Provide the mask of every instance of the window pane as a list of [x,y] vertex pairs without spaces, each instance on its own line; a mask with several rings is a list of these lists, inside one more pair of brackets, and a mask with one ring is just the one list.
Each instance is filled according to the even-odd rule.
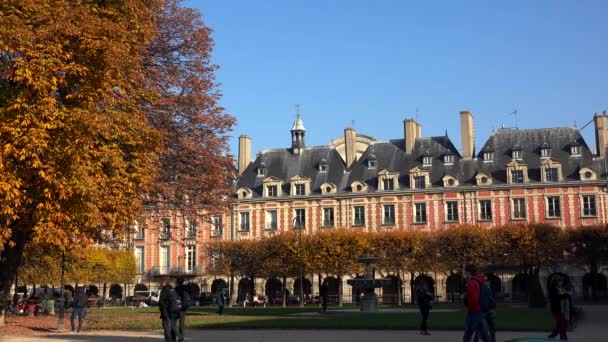
[[524,183],[524,179],[523,170],[514,170],[510,173],[512,177],[511,182],[515,184]]
[[365,214],[364,207],[362,206],[358,206],[354,207],[354,220],[353,224],[356,225],[364,225],[365,223]]
[[394,210],[394,205],[385,205],[384,208],[384,218],[383,223],[386,224],[394,224],[395,222],[395,217],[394,213],[395,209]]
[[480,203],[480,220],[492,220],[492,216],[491,201],[489,200],[481,200]]
[[446,205],[446,221],[448,221],[453,222],[458,221],[458,203],[453,201],[451,202],[447,202]]
[[304,228],[305,226],[305,209],[295,209],[295,228]]
[[323,211],[323,226],[333,226],[334,224],[334,208],[324,208]]
[[240,231],[241,230],[248,231],[249,229],[249,213],[247,212],[243,212],[245,213],[241,213]]
[[427,221],[426,212],[426,204],[424,203],[416,203],[415,206],[415,222],[418,223],[424,223]]
[[596,207],[595,196],[587,195],[589,196],[583,196],[583,215],[586,216],[595,216],[596,214]]
[[525,203],[525,199],[521,198],[516,198],[518,199],[513,199],[513,218],[516,219],[525,219],[526,217]]

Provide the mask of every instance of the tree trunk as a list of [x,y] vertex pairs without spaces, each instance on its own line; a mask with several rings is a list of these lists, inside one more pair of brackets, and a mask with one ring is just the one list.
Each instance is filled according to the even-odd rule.
[[5,319],[6,301],[4,300],[10,296],[10,290],[17,274],[18,268],[20,266],[25,245],[31,235],[20,230],[19,227],[13,227],[10,241],[14,242],[14,246],[10,246],[8,243],[4,245],[0,256],[0,326],[5,325]]
[[398,271],[397,272],[397,296],[398,296],[397,300],[397,304],[398,306],[402,306],[403,302],[402,301],[403,296],[402,295],[404,281],[401,279],[400,274],[402,272]]
[[528,306],[531,308],[541,308],[546,306],[546,299],[541,286],[540,282],[539,273],[539,269],[537,268],[531,272],[529,278],[529,295]]
[[234,276],[235,275],[231,274],[230,279],[230,301],[229,306],[231,307],[236,303],[237,295],[237,289],[234,287],[236,286]]
[[283,289],[282,293],[283,301],[282,306],[285,307],[287,306],[287,294],[286,290],[287,290],[286,284],[287,280],[287,276],[285,274],[283,277]]
[[410,272],[410,302],[411,304],[415,304],[414,291],[414,272]]
[[105,305],[107,290],[107,283],[104,282],[103,285],[103,290],[102,295],[103,293],[102,302],[102,306],[106,306]]
[[338,276],[338,305],[339,307],[343,307],[342,294],[342,277],[340,276]]

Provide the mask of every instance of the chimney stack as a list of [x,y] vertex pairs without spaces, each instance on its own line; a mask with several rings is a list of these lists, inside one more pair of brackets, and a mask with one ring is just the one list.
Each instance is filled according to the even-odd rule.
[[421,137],[421,125],[411,118],[404,119],[404,149],[406,154],[412,153],[415,142],[416,139]]
[[356,150],[355,146],[356,142],[356,131],[352,128],[347,128],[344,130],[345,144],[346,166],[349,169],[356,160]]
[[595,114],[594,117],[595,128],[596,146],[596,156],[601,157],[606,157],[606,150],[608,143],[607,120],[607,115],[605,110],[601,115]]
[[462,144],[462,155],[464,160],[470,160],[474,158],[475,150],[474,132],[473,123],[473,115],[468,111],[461,111],[460,114],[461,134]]
[[238,169],[239,175],[243,175],[242,174],[250,163],[251,161],[251,144],[252,142],[250,137],[246,135],[240,135],[239,138],[239,144],[238,165]]

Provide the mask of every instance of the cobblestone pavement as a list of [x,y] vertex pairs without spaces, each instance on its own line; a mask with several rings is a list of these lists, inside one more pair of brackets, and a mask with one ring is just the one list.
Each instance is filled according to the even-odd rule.
[[[186,341],[223,342],[308,342],[312,341],[319,342],[325,341],[338,342],[344,341],[353,342],[388,341],[424,341],[428,342],[461,341],[463,332],[457,331],[445,331],[433,332],[431,336],[422,336],[414,331],[380,331],[338,330],[195,330],[187,332]],[[127,341],[152,341],[157,342],[163,340],[160,331],[156,332],[140,333],[111,331],[113,332],[95,332],[79,334],[51,334],[43,336],[24,337],[20,336],[0,336],[0,342],[22,342],[43,341],[47,342],[96,341],[120,342]],[[581,323],[576,332],[569,333],[569,341],[602,342],[607,341],[608,327],[606,323],[608,315],[608,306],[585,306],[586,317],[585,321]],[[545,337],[546,333],[499,332],[497,336],[499,342],[519,337]]]

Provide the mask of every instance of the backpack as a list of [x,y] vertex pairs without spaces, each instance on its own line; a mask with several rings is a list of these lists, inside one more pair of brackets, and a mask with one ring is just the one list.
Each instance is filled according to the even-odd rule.
[[169,297],[170,301],[169,310],[167,310],[171,313],[179,313],[182,309],[182,301],[179,295],[175,290],[176,289],[170,289],[169,292]]
[[482,312],[488,312],[496,308],[496,303],[491,288],[484,283],[480,282],[481,281],[474,279],[479,283],[480,289],[480,294],[479,298],[480,304],[480,308]]

